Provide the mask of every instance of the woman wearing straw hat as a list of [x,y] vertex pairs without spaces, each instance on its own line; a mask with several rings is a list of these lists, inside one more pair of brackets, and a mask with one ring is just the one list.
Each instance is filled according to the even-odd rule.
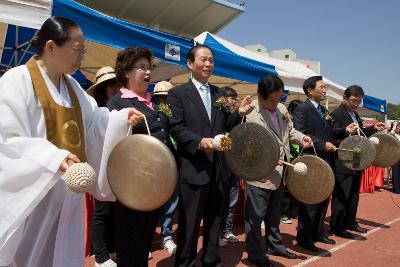
[[90,87],[86,92],[93,97],[94,97],[99,107],[107,107],[107,101],[114,95],[118,92],[118,87],[115,72],[113,68],[109,66],[106,66],[99,69],[96,74],[96,80],[95,84]]
[[[170,254],[175,255],[177,247],[173,240],[172,219],[178,203],[178,193],[177,189],[171,198],[163,207],[162,214],[160,219],[161,229],[161,233],[163,237],[163,246]],[[153,98],[158,107],[158,111],[162,112],[169,118],[172,114],[168,104],[167,99],[168,91],[174,87],[170,82],[166,81],[161,81],[157,83],[156,82],[153,93]],[[176,149],[176,142],[171,137],[171,140]]]
[[[102,267],[104,266],[113,267],[117,264],[110,258],[115,258],[108,253],[115,253],[115,236],[114,232],[115,227],[114,218],[114,202],[108,201],[102,201],[95,199],[94,204],[95,212],[94,210],[93,218],[88,218],[91,222],[90,233],[90,238],[95,258],[95,267]],[[94,97],[99,107],[106,107],[108,100],[117,93],[118,86],[114,69],[108,65],[99,69],[96,74],[96,82],[86,92],[93,97]],[[90,203],[86,207],[88,214],[92,214],[91,209],[92,197],[87,194],[87,203]]]

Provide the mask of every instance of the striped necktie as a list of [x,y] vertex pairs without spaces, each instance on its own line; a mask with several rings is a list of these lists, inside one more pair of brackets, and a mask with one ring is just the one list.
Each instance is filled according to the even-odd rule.
[[317,107],[317,109],[322,119],[324,116],[324,112],[323,114],[322,108],[320,104],[318,104]]
[[204,106],[205,106],[208,117],[211,121],[211,106],[210,95],[209,91],[210,91],[209,87],[205,84],[203,84],[200,88],[201,93],[201,97],[203,101]]

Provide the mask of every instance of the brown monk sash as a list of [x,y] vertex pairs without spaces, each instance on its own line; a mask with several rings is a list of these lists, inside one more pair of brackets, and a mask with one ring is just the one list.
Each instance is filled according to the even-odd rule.
[[64,149],[78,156],[78,157],[82,162],[86,162],[84,130],[83,125],[81,109],[77,96],[65,76],[64,79],[67,86],[68,92],[72,102],[72,107],[70,108],[62,106],[56,103],[51,95],[34,57],[32,57],[26,64],[31,77],[34,89],[43,110],[46,126],[47,139],[59,148]]

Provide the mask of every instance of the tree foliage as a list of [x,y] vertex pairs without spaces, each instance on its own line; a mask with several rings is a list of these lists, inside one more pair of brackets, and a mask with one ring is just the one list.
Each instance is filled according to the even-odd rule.
[[395,120],[400,119],[400,105],[397,105],[389,103],[387,105],[387,118],[393,120]]

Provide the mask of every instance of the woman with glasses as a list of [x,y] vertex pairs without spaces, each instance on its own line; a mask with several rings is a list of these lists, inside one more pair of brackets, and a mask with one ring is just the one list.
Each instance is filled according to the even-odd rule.
[[[151,101],[151,96],[147,91],[151,79],[152,69],[152,52],[146,48],[135,48],[131,47],[121,51],[117,56],[115,69],[117,81],[121,86],[118,93],[111,98],[108,103],[109,110],[119,110],[125,108],[133,107],[143,113],[146,117],[151,135],[165,143],[174,154],[175,149],[169,137],[168,120],[168,116],[156,108],[156,106]],[[131,209],[125,206],[117,200],[115,206],[116,230],[116,243],[117,265],[120,267],[136,267],[148,266],[148,256],[162,208],[152,211],[145,212]],[[143,121],[132,128],[132,134],[147,134],[146,126]]]
[[[134,108],[111,114],[107,110],[98,108],[93,98],[87,95],[75,79],[71,76],[81,65],[84,52],[84,37],[79,25],[64,17],[51,17],[45,21],[32,44],[37,47],[37,56],[32,57],[26,64],[7,71],[0,79],[0,204],[0,266],[84,266],[84,194],[75,193],[67,188],[63,175],[71,163],[86,162],[98,169],[105,140],[105,132],[127,131],[129,126],[126,122],[134,125],[144,117]],[[124,125],[123,129],[119,126],[113,130],[113,125]]]

